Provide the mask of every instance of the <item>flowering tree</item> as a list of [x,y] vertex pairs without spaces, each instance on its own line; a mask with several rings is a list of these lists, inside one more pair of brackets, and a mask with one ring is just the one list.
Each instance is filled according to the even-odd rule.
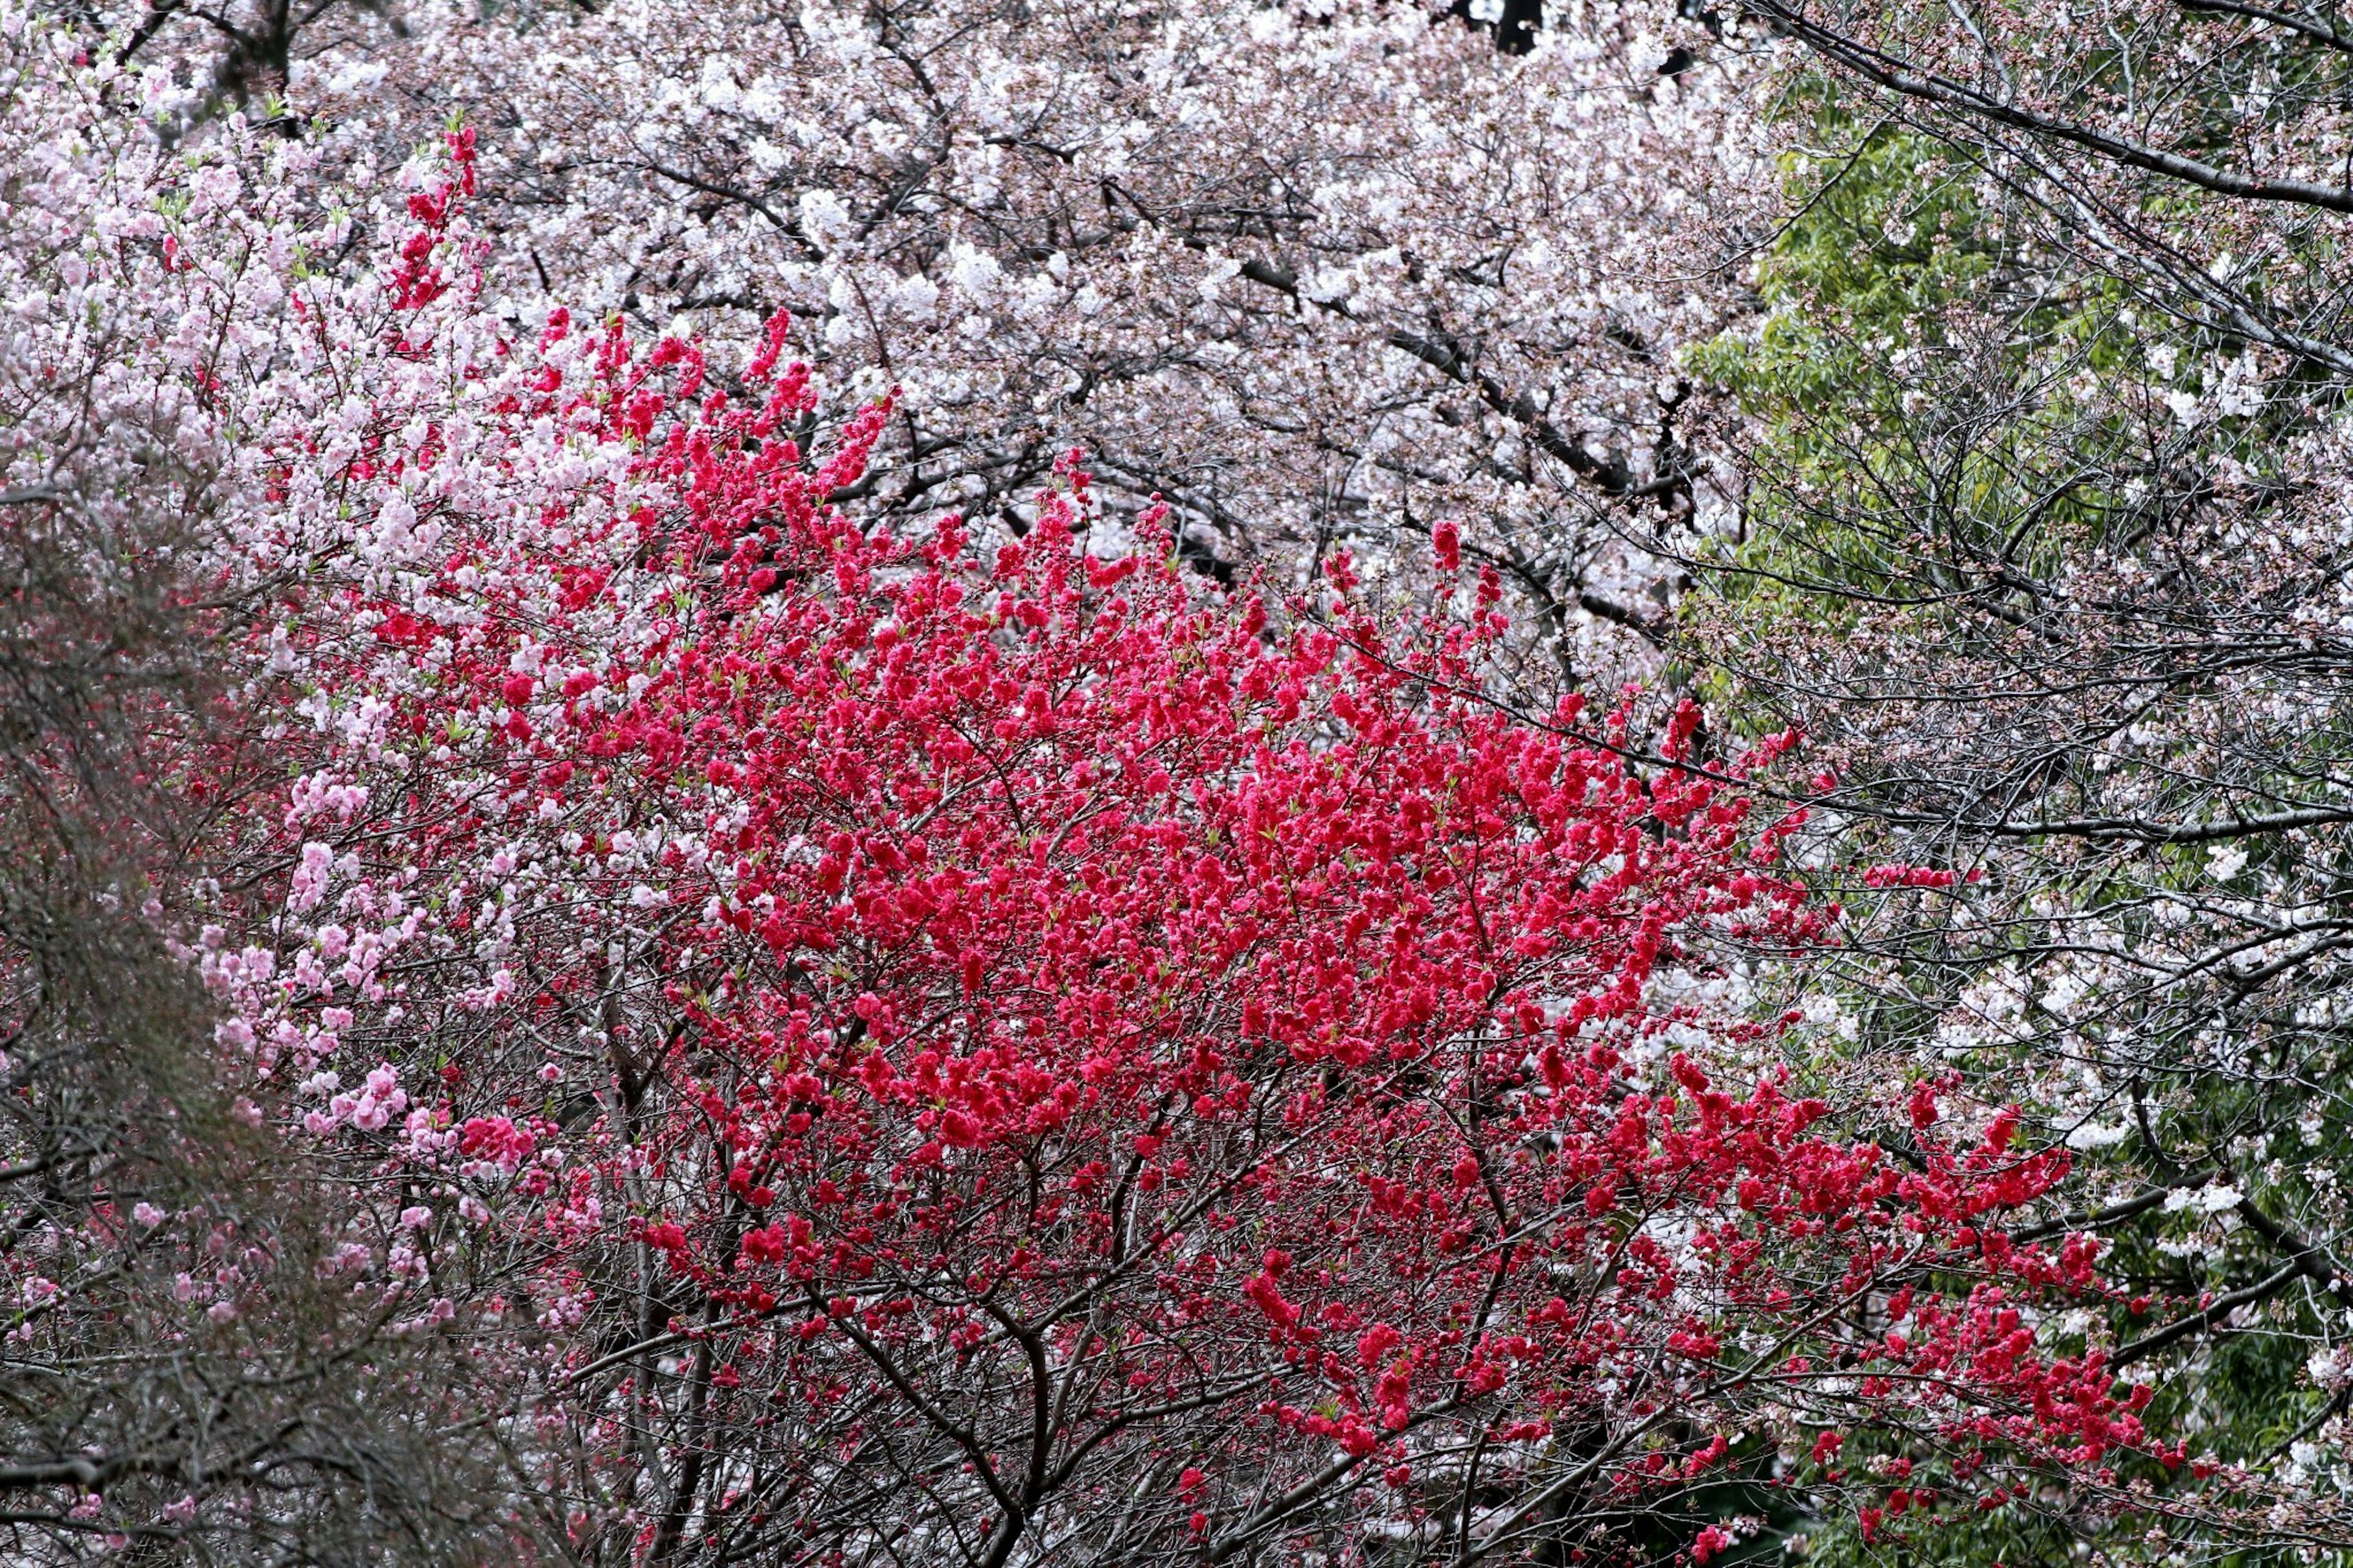
[[[1278,7],[1230,3],[1171,11],[957,0],[942,5],[460,7],[220,9],[246,36],[313,18],[280,53],[287,119],[335,163],[392,168],[454,111],[479,129],[486,184],[474,221],[501,237],[497,288],[522,300],[552,289],[582,310],[625,312],[641,337],[674,331],[747,353],[776,311],[790,310],[830,421],[892,384],[900,390],[866,480],[868,506],[909,518],[955,505],[984,531],[1025,510],[1060,451],[1082,444],[1116,510],[1166,497],[1181,550],[1220,576],[1259,566],[1300,584],[1326,550],[1351,548],[1366,573],[1418,573],[1435,519],[1459,519],[1472,558],[1495,562],[1528,629],[1551,637],[1538,676],[1609,668],[1660,634],[1673,574],[1651,556],[1659,538],[1726,525],[1715,422],[1672,358],[1746,309],[1726,253],[1770,218],[1766,155],[1746,107],[1759,49],[1662,5],[1596,5],[1562,13],[1525,56],[1499,57],[1487,34],[1418,3]],[[121,13],[176,126],[215,101],[225,35],[197,12],[139,5]]]
[[495,1451],[467,1432],[469,1363],[386,1331],[392,1313],[322,1265],[353,1238],[349,1195],[271,1131],[211,1045],[219,1012],[169,950],[165,902],[232,867],[205,847],[253,789],[278,786],[227,701],[248,669],[233,658],[269,600],[224,553],[267,500],[238,479],[237,423],[317,391],[269,363],[300,229],[289,215],[300,156],[229,127],[211,146],[175,157],[109,100],[131,85],[69,30],[13,9],[0,15],[0,286],[11,302],[0,367],[0,1205],[5,1333],[0,1354],[0,1554],[21,1563],[86,1562],[115,1551],[185,1561],[361,1562],[395,1554],[463,1563],[496,1534]]
[[[1748,550],[1713,562],[1714,602],[1689,622],[1758,727],[1802,723],[1842,785],[1820,816],[1886,853],[1981,868],[1968,890],[1886,908],[1850,934],[1849,990],[1811,999],[1882,1071],[1947,1062],[2077,1150],[2086,1217],[2114,1240],[2107,1265],[2130,1291],[2106,1321],[2121,1363],[2165,1369],[2155,1422],[2201,1426],[2232,1488],[2232,1507],[2167,1501],[2168,1551],[2299,1539],[2340,1550],[2353,1535],[2344,1507],[2347,1247],[2341,868],[2347,852],[2344,352],[2325,171],[2343,168],[2336,47],[2282,8],[2179,6],[2052,9],[1974,33],[1955,15],[1816,7],[1805,14],[1825,65],[1803,100],[1827,155],[1806,166],[1797,218],[1761,271],[1770,309],[1759,331],[1709,355],[1756,416]],[[2084,1533],[2139,1552],[2150,1521],[2112,1511],[2140,1501],[2079,1487],[2050,1494],[2042,1543],[1979,1542],[2007,1561]]]
[[[1049,446],[987,528],[877,480],[930,360],[894,356],[865,402],[797,359],[782,313],[723,345],[574,313],[516,283],[529,240],[487,184],[476,132],[452,130],[380,182],[331,139],[265,138],[235,120],[168,151],[144,132],[186,84],[64,27],[10,16],[10,220],[9,543],[51,574],[13,603],[0,678],[74,701],[9,738],[11,890],[69,842],[87,963],[63,968],[48,909],[6,910],[9,1363],[0,1486],[26,1558],[70,1560],[87,1542],[292,1560],[1101,1562],[1715,1557],[1780,1506],[1790,1478],[1848,1489],[1867,1538],[1932,1541],[1988,1499],[2184,1451],[2143,1428],[2148,1394],[2051,1306],[2107,1300],[2096,1243],[2048,1213],[2069,1162],[1941,1079],[1855,1086],[1811,1073],[1792,1016],[1754,1013],[1744,963],[1824,952],[1837,922],[1788,863],[1805,811],[1759,811],[1794,737],[1704,756],[1695,707],[1646,736],[1630,704],[1507,709],[1505,585],[1458,524],[1430,523],[1421,611],[1334,547],[1299,594],[1185,575],[1176,510],[1106,504],[1082,458]],[[1949,889],[1951,876],[1883,864],[1872,883]]]
[[[2093,1287],[2094,1246],[2011,1241],[1997,1216],[2042,1198],[2065,1158],[2011,1150],[2012,1118],[1946,1135],[1932,1084],[1910,1097],[1899,1160],[1791,1079],[1777,1024],[1744,1021],[1710,978],[1728,943],[1804,950],[1830,918],[1778,866],[1797,818],[1756,818],[1737,784],[1788,747],[1776,738],[1715,782],[1683,765],[1697,711],[1677,718],[1654,773],[1630,767],[1627,713],[1512,718],[1484,699],[1482,667],[1504,629],[1492,571],[1426,620],[1378,616],[1342,555],[1303,604],[1202,595],[1172,566],[1164,515],[1106,517],[1074,458],[1005,545],[976,552],[960,522],[864,529],[844,510],[892,415],[878,401],[813,453],[800,442],[816,395],[781,321],[723,381],[694,343],[548,316],[524,334],[483,306],[470,132],[411,168],[406,223],[368,276],[291,278],[286,350],[321,401],[272,405],[259,379],[234,460],[262,498],[230,548],[280,607],[248,634],[239,707],[290,771],[229,816],[182,920],[247,1102],[352,1194],[315,1272],[372,1307],[398,1342],[448,1346],[513,1458],[512,1527],[587,1558],[1141,1561],[1406,1550],[1474,1559],[1625,1550],[1675,1518],[1699,1557],[1730,1544],[1725,1489],[1805,1460],[1832,1470],[1845,1429],[1893,1426],[1920,1435],[1923,1468],[1872,1479],[1871,1530],[1934,1528],[1950,1493],[2149,1443],[2100,1354],[2046,1357],[2021,1304]],[[258,1318],[265,1284],[222,1276],[190,1292],[188,1312]],[[1460,536],[1437,529],[1434,570],[1460,583]]]

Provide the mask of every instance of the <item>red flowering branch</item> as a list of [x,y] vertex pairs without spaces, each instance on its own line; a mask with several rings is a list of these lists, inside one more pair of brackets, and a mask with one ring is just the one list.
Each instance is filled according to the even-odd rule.
[[[1781,863],[1794,817],[1761,818],[1744,787],[1793,748],[1787,735],[1710,774],[1688,762],[1700,715],[1687,704],[1639,771],[1623,707],[1588,742],[1576,703],[1537,724],[1487,701],[1476,673],[1504,628],[1491,576],[1466,614],[1391,629],[1357,607],[1342,558],[1323,623],[1187,584],[1156,509],[1120,528],[1071,453],[1024,537],[984,547],[955,516],[917,533],[865,526],[828,500],[857,483],[892,409],[883,398],[807,450],[818,377],[785,357],[781,317],[725,393],[695,344],[549,316],[534,335],[510,334],[435,263],[470,167],[461,135],[390,277],[391,357],[414,368],[336,454],[279,453],[321,469],[299,615],[262,655],[281,668],[295,780],[247,824],[248,897],[206,934],[204,963],[259,1094],[371,1191],[404,1194],[399,1247],[356,1266],[415,1332],[466,1334],[536,1418],[526,1455],[579,1542],[610,1534],[645,1555],[823,1556],[908,1538],[939,1559],[1143,1562],[1451,1533],[1467,1558],[1673,1500],[1744,1463],[1733,1445],[1758,1426],[1821,1433],[1820,1470],[1852,1427],[1910,1435],[1957,1486],[1992,1463],[2090,1468],[2147,1439],[2101,1357],[2047,1355],[2031,1313],[2095,1287],[2093,1243],[2019,1244],[2004,1223],[2064,1177],[2064,1154],[2012,1150],[2016,1118],[1947,1135],[1930,1085],[1913,1099],[1905,1160],[1793,1079],[1779,1020],[1746,1016],[1713,957],[1728,940],[1802,954],[1834,920]],[[1936,1517],[1936,1487],[1875,1492],[1880,1517]],[[1872,881],[1944,885],[1900,866]]]

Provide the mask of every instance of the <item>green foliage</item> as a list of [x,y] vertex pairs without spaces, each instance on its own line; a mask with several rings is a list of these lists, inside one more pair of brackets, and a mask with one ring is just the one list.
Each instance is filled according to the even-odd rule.
[[[1795,216],[1757,266],[1757,284],[1768,310],[1753,336],[1725,335],[1694,351],[1689,368],[1733,395],[1761,433],[1745,541],[1727,562],[1747,592],[1772,596],[1775,586],[1837,590],[1906,605],[1968,587],[1968,566],[1986,557],[2030,570],[2103,522],[2106,499],[2062,478],[2084,441],[2118,434],[2087,429],[2075,388],[2116,369],[2131,349],[2111,290],[2094,280],[2054,281],[2043,258],[2009,242],[2001,215],[1980,205],[1970,169],[1927,138],[1886,125],[1860,126],[1827,104],[1813,113],[1815,140],[1841,150],[1790,155],[1785,173]],[[1796,614],[1819,626],[1823,605],[1810,601]]]

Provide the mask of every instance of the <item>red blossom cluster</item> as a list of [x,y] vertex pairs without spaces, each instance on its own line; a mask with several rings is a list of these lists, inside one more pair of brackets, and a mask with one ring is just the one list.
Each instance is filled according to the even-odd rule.
[[[1003,529],[875,500],[870,461],[905,405],[881,395],[839,420],[840,381],[792,359],[781,314],[740,355],[492,292],[497,257],[469,217],[476,143],[462,129],[410,162],[368,230],[307,197],[311,152],[234,140],[185,163],[59,157],[22,209],[43,227],[41,353],[80,371],[108,420],[142,406],[217,500],[195,575],[226,612],[219,710],[160,731],[149,766],[206,818],[204,837],[137,910],[203,984],[227,1115],[304,1184],[298,1225],[243,1219],[231,1195],[96,1185],[76,1218],[51,1204],[7,1261],[20,1354],[78,1368],[76,1337],[131,1320],[111,1281],[174,1264],[134,1337],[190,1366],[298,1358],[353,1425],[416,1408],[497,1447],[503,1492],[465,1499],[468,1537],[599,1563],[1351,1561],[1427,1547],[1463,1560],[1645,1552],[1629,1521],[1674,1519],[1695,1562],[1732,1549],[1740,1527],[1691,1512],[1711,1486],[1851,1485],[1875,1536],[1933,1527],[2033,1468],[2094,1470],[2153,1442],[2099,1353],[2058,1353],[2049,1310],[2102,1291],[2091,1239],[2011,1232],[2067,1173],[2063,1153],[2017,1148],[2018,1117],[1947,1113],[1947,1081],[1860,1092],[1802,1075],[1795,1016],[1762,1008],[1740,965],[1819,952],[1839,921],[1789,863],[1804,813],[1759,807],[1798,737],[1704,758],[1696,705],[1644,736],[1634,700],[1518,712],[1497,699],[1505,588],[1451,524],[1431,528],[1432,607],[1409,614],[1337,551],[1302,595],[1183,574],[1172,516],[1105,503],[1076,451]],[[23,1474],[57,1529],[226,1540],[259,1517],[181,1437],[140,1430]],[[1917,1469],[1841,1468],[1844,1436],[1917,1455]],[[90,301],[153,315],[98,346],[78,335]],[[82,491],[146,500],[153,473],[90,468]],[[1867,882],[1941,889],[1946,874],[1883,866]],[[305,1325],[269,1339],[294,1279]]]
[[[1483,699],[1480,663],[1504,631],[1492,572],[1468,584],[1471,611],[1397,622],[1353,593],[1345,558],[1302,604],[1188,584],[1156,510],[1121,524],[1070,453],[1021,537],[984,552],[953,515],[917,533],[862,527],[851,501],[890,401],[812,440],[813,374],[784,358],[783,319],[740,373],[717,374],[696,345],[550,314],[534,334],[482,329],[458,237],[472,143],[460,134],[413,214],[380,334],[443,401],[378,408],[325,473],[307,442],[270,459],[348,523],[259,660],[290,664],[291,781],[248,813],[256,884],[285,892],[206,931],[206,961],[259,1097],[426,1215],[386,1300],[424,1300],[423,1328],[486,1336],[575,1542],[619,1531],[653,1559],[731,1540],[824,1553],[897,1531],[992,1564],[1046,1549],[1119,1561],[1443,1521],[1504,1552],[1570,1499],[1619,1508],[1725,1473],[1750,1431],[1821,1427],[1825,1469],[1850,1426],[1920,1435],[1957,1489],[1998,1459],[2090,1467],[2147,1438],[2100,1356],[2051,1358],[2034,1329],[2039,1305],[2094,1289],[2095,1242],[2014,1243],[2002,1221],[2065,1175],[2064,1152],[2013,1151],[2016,1115],[1949,1134],[1925,1084],[1902,1157],[1854,1129],[1869,1110],[1800,1093],[1777,1047],[1786,1027],[1706,999],[1730,947],[1796,952],[1828,941],[1831,917],[1782,863],[1800,815],[1764,817],[1736,785],[1790,748],[1785,736],[1714,776],[1683,764],[1700,713],[1679,712],[1651,770],[1625,762],[1633,708],[1518,717]],[[1873,1503],[1866,1528],[1937,1515],[1937,1488],[1915,1482]],[[340,1094],[336,1061],[376,1064],[359,1094]]]

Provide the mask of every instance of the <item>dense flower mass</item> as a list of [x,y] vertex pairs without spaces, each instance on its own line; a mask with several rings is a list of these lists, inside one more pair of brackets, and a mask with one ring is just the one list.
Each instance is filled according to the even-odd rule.
[[[1735,310],[1695,290],[1622,332],[1577,249],[1594,170],[1518,167],[1526,98],[1557,128],[1615,123],[1654,160],[1677,103],[1734,112],[1684,76],[1725,17],[1556,19],[1512,77],[1484,77],[1491,36],[1405,5],[1168,20],[1092,54],[994,11],[762,20],[765,74],[708,56],[690,93],[640,9],[581,20],[637,94],[607,112],[548,18],[361,18],[309,58],[342,123],[301,121],[290,38],[212,19],[234,47],[202,81],[166,6],[130,27],[0,10],[0,1078],[6,1093],[0,1484],[12,1560],[656,1563],[1710,1563],[1806,1542],[1961,1558],[2019,1520],[2195,1521],[2204,1483],[2257,1490],[2160,1406],[2158,1356],[2274,1299],[2134,1274],[2106,1233],[2158,1209],[2274,1224],[2223,1139],[2154,1188],[2084,1205],[2076,1167],[2132,1137],[1980,1062],[1959,1012],[2028,1013],[2019,965],[1944,997],[1988,875],[1868,793],[1893,753],[1816,689],[1836,763],[1742,683],[1678,663],[1736,616],[1717,602],[1668,626],[1697,532],[1745,517],[1672,423],[1694,391],[1667,348]],[[1232,190],[1169,126],[1219,127],[1361,68],[1419,103],[1333,126],[1261,125]],[[460,111],[378,170],[435,91],[417,72],[475,37],[498,80],[539,60],[516,122]],[[1631,110],[1570,30],[1676,41]],[[1598,500],[1589,539],[1549,556],[1530,500],[1538,462]],[[1481,181],[1533,184],[1453,228],[1435,149],[1455,143]],[[1862,631],[1788,649],[1796,671],[1896,658]],[[1742,531],[1716,559],[1782,591],[1788,556]],[[1564,431],[1570,416],[1656,427],[1641,460]],[[582,247],[543,256],[534,202],[596,216]],[[1893,1050],[1854,1052],[1859,972],[1878,981]],[[1187,454],[1261,426],[1265,438],[1208,485]],[[1318,386],[1335,343],[1382,354],[1383,377]],[[1873,945],[1922,910],[1963,933],[1933,949]],[[1653,649],[1588,658],[1568,605]],[[2282,1227],[2295,1279],[2341,1284],[2323,1245]],[[515,133],[569,116],[575,134],[523,173]],[[873,67],[864,119],[834,100],[864,89],[786,56]],[[1203,534],[1271,518],[1257,567]],[[821,291],[814,332],[766,291],[765,245],[785,293]],[[1300,467],[1329,458],[1357,472],[1310,504]],[[1719,359],[1758,380],[1772,334]],[[1790,613],[1770,599],[1735,629],[1769,637]]]
[[[485,310],[464,205],[476,177],[470,132],[414,163],[404,226],[354,285],[301,268],[302,238],[164,230],[164,272],[234,279],[285,317],[280,343],[323,401],[285,402],[274,378],[160,363],[206,396],[227,466],[263,482],[216,567],[268,594],[227,702],[283,773],[223,801],[185,953],[227,1015],[215,1033],[244,1106],[349,1180],[347,1238],[324,1260],[401,1335],[475,1336],[487,1402],[534,1425],[518,1461],[577,1547],[614,1531],[658,1557],[913,1535],[994,1562],[1043,1550],[1109,1561],[1426,1525],[1440,1493],[1502,1488],[1476,1529],[1501,1543],[1560,1498],[1632,1500],[1720,1468],[1761,1396],[1833,1428],[1883,1401],[1966,1446],[1965,1468],[2010,1451],[2084,1462],[2144,1437],[2098,1364],[2044,1361],[2010,1300],[2089,1285],[2090,1247],[2012,1247],[1980,1217],[2039,1197],[2064,1159],[2007,1152],[2008,1125],[1947,1149],[1923,1110],[1917,1170],[1835,1134],[1773,1059],[1775,1030],[1712,1005],[1700,981],[1725,943],[1792,949],[1824,941],[1830,913],[1781,868],[1793,817],[1759,819],[1737,783],[1791,743],[1776,738],[1719,779],[1681,766],[1698,712],[1677,717],[1654,775],[1628,765],[1629,710],[1514,718],[1482,696],[1481,657],[1504,629],[1492,570],[1461,584],[1461,609],[1388,625],[1354,596],[1345,555],[1303,604],[1187,587],[1158,509],[1117,526],[1072,452],[1021,537],[980,552],[959,522],[865,531],[844,507],[892,411],[885,398],[807,452],[811,372],[784,360],[786,321],[723,379],[696,344],[547,314],[528,331]],[[226,1273],[177,1292],[190,1314],[266,1315],[268,1279]],[[1849,1311],[1880,1301],[1890,1328],[1859,1385]]]
[[[1655,636],[1671,569],[1652,551],[1724,520],[1731,487],[1706,395],[1677,374],[1672,356],[1747,310],[1726,255],[1769,220],[1767,156],[1746,102],[1759,58],[1738,31],[1643,4],[1581,5],[1542,50],[1511,60],[1439,6],[1366,0],[1288,10],[1237,0],[1163,9],[969,0],[880,5],[641,5],[483,8],[436,1],[382,14],[359,6],[254,19],[284,34],[286,106],[332,167],[392,169],[455,112],[478,130],[484,174],[472,221],[501,242],[488,260],[494,291],[625,315],[642,336],[676,331],[746,352],[776,312],[789,310],[829,420],[892,384],[900,391],[871,477],[870,516],[916,521],[953,506],[983,521],[1023,506],[1072,443],[1125,510],[1163,495],[1179,546],[1205,571],[1261,571],[1295,585],[1318,542],[1356,550],[1370,574],[1418,565],[1431,521],[1452,516],[1538,626],[1599,661]],[[168,23],[140,2],[101,12],[139,43],[132,64],[158,70],[157,118],[174,128],[225,103],[216,32]]]

